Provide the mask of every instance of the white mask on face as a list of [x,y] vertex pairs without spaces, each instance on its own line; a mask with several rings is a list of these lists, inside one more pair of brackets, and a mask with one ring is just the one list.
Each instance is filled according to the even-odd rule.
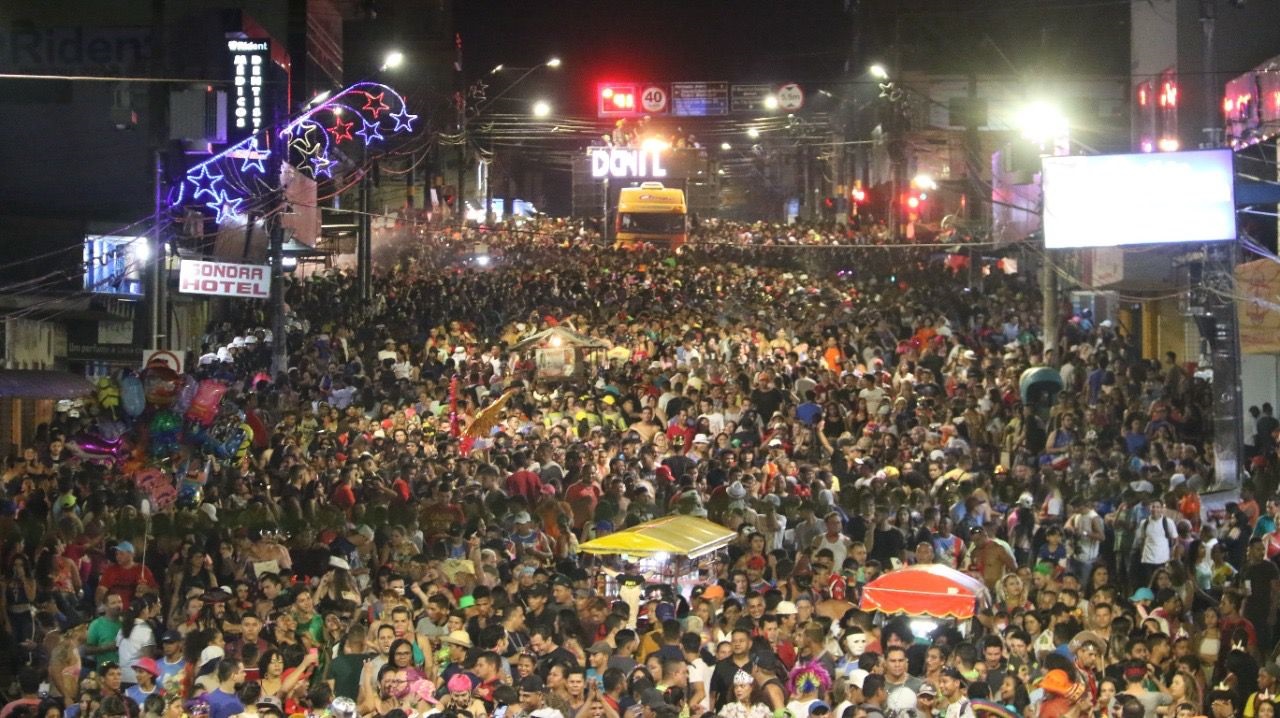
[[865,652],[868,640],[866,633],[860,632],[846,636],[844,643],[850,657],[856,657],[860,656]]

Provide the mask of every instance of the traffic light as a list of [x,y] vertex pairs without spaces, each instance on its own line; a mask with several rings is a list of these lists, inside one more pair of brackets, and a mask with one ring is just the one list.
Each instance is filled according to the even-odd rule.
[[637,110],[637,88],[635,84],[619,83],[601,83],[598,87],[598,116],[605,117],[635,116]]

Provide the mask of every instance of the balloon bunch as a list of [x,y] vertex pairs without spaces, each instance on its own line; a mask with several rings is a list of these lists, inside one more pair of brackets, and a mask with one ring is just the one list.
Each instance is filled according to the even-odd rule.
[[163,365],[151,365],[141,372],[127,374],[117,384],[108,378],[98,380],[96,398],[102,411],[94,430],[84,432],[67,442],[71,451],[85,461],[120,468],[147,497],[150,505],[160,509],[175,506],[186,509],[197,509],[203,501],[203,477],[207,476],[207,465],[200,481],[174,479],[174,461],[184,444],[194,447],[198,455],[190,460],[203,461],[202,454],[228,461],[244,454],[253,436],[240,417],[220,406],[228,386],[212,379],[200,380]]

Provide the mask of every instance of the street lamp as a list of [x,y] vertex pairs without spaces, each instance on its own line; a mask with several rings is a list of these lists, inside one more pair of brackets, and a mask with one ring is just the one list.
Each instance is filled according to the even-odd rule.
[[383,71],[390,69],[395,69],[403,65],[405,58],[404,54],[398,50],[391,50],[385,57],[381,69]]
[[538,118],[545,118],[549,116],[552,110],[551,106],[547,101],[539,100],[532,105],[532,114]]
[[1067,135],[1069,123],[1066,116],[1056,104],[1043,100],[1033,102],[1022,108],[1015,117],[1015,125],[1025,139],[1040,144],[1056,140]]
[[561,59],[557,57],[552,57],[545,63],[547,67],[555,69],[560,67],[562,63]]
[[779,104],[778,98],[774,95],[768,95],[764,100],[764,105],[766,109],[771,110],[775,110],[778,108]]
[[868,73],[875,79],[882,81],[887,80],[889,76],[888,72],[884,65],[877,63],[871,65],[868,69]]
[[719,148],[723,151],[729,151],[733,148],[729,142],[722,142]]
[[760,135],[759,129],[755,127],[750,127],[752,128],[748,128],[747,133],[748,137],[752,139],[758,139]]

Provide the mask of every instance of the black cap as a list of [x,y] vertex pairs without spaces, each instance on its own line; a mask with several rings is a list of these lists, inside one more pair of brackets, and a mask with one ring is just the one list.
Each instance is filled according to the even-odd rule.
[[522,679],[519,684],[519,690],[523,692],[532,693],[539,693],[543,692],[545,687],[542,679],[534,673]]
[[948,677],[967,685],[968,681],[956,667],[946,667],[941,671],[941,675]]
[[551,581],[551,586],[562,586],[568,588],[573,588],[573,581],[567,576],[563,574],[556,574]]

